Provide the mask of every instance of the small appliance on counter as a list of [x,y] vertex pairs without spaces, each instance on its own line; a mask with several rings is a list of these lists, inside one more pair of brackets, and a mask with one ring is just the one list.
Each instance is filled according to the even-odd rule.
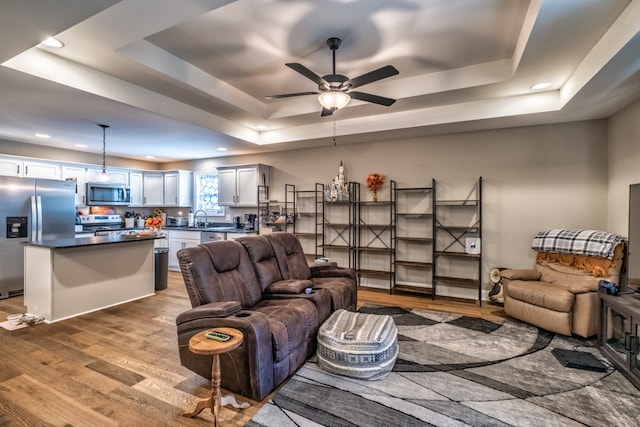
[[167,218],[167,225],[169,226],[184,227],[188,226],[189,222],[189,217],[176,217],[170,216],[168,217]]
[[255,230],[255,223],[257,216],[256,214],[245,214],[244,217],[244,222],[245,220],[244,226],[244,230]]
[[235,226],[236,230],[237,229],[243,228],[243,226],[241,222],[241,217],[239,216],[234,216],[233,218],[233,222]]

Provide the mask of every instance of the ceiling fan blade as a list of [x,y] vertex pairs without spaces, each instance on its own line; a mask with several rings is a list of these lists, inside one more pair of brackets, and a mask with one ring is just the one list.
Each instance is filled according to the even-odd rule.
[[352,88],[354,88],[370,83],[399,74],[399,72],[396,68],[391,65],[388,65],[372,71],[359,76],[348,80],[344,82],[342,86],[349,86]]
[[302,92],[298,93],[293,93],[285,94],[273,95],[265,96],[264,98],[268,100],[275,99],[287,98],[292,97],[303,96],[310,95],[319,94],[319,92]]
[[323,107],[321,114],[321,117],[323,117],[327,116],[332,115],[333,111],[334,110],[328,109]]
[[285,65],[301,74],[309,79],[313,81],[320,86],[321,85],[327,85],[328,83],[321,77],[303,65],[299,63],[286,63]]
[[348,94],[351,98],[364,101],[382,105],[389,106],[393,104],[397,100],[393,99],[384,97],[376,95],[355,91],[351,91],[353,92],[348,92]]

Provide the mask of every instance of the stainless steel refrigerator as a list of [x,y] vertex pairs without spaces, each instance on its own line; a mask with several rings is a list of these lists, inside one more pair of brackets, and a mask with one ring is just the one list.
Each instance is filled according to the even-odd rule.
[[75,234],[75,183],[69,181],[8,177],[0,176],[0,220],[6,224],[5,229],[0,235],[0,299],[22,294],[24,287],[24,254],[23,243],[28,241],[47,240],[65,238],[73,238]]

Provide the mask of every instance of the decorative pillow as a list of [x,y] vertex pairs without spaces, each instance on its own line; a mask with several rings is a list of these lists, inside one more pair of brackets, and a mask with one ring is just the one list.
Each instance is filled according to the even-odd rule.
[[267,286],[264,292],[271,294],[297,294],[303,292],[307,288],[311,288],[314,284],[309,280],[290,279],[286,280],[282,280],[274,282]]

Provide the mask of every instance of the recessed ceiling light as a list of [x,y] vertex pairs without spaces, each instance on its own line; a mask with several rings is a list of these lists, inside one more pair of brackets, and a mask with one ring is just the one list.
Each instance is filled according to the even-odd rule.
[[80,148],[87,148],[87,145],[83,144],[75,144],[75,147]]
[[53,48],[62,48],[64,45],[61,41],[53,37],[48,37],[48,38],[42,41],[41,44],[48,47]]
[[155,156],[149,155],[145,156],[147,159],[155,159]]
[[551,83],[546,82],[543,82],[532,85],[531,88],[533,90],[543,90],[548,88],[551,87]]
[[227,151],[227,148],[221,147],[216,149],[218,150],[216,151]]
[[41,133],[36,133],[35,136],[39,138],[50,138],[50,135]]

